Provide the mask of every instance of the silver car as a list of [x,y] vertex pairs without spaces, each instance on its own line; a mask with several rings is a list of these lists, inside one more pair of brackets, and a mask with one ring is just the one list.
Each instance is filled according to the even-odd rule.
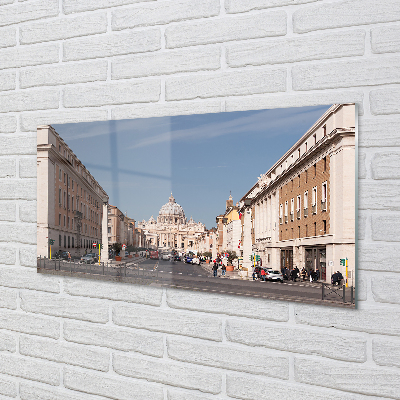
[[270,269],[266,270],[266,280],[272,281],[276,281],[283,282],[283,277],[282,273],[278,270],[268,270]]

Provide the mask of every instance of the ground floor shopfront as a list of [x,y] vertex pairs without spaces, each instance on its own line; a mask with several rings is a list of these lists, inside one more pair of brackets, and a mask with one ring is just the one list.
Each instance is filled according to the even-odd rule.
[[[291,269],[298,267],[300,271],[304,268],[309,272],[314,271],[318,271],[321,282],[322,281],[330,282],[333,272],[340,271],[346,278],[346,263],[347,265],[347,277],[349,285],[355,285],[355,243],[322,243],[314,243],[303,243],[308,241],[293,240],[282,243],[278,243],[274,246],[270,244],[264,247],[258,246],[254,250],[255,254],[260,255],[263,267],[283,270],[285,268]],[[325,236],[325,241],[328,241]]]

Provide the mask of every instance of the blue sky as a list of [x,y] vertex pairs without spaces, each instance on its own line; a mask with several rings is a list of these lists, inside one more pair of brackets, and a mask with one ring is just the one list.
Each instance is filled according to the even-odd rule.
[[208,229],[215,225],[215,217],[225,211],[225,202],[231,190],[234,202],[238,201],[256,182],[259,175],[267,171],[316,121],[331,105],[313,107],[291,108],[153,118],[52,125],[109,195],[111,204],[117,206],[130,217],[137,221],[148,220],[152,214],[156,218],[162,205],[166,203],[172,191],[177,203],[182,206],[188,219],[192,216],[194,220],[204,222]]

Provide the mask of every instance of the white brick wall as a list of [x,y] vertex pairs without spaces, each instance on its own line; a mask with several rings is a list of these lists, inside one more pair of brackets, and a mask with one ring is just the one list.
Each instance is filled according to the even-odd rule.
[[[133,400],[289,399],[304,400],[362,400],[368,398],[400,399],[400,264],[400,167],[400,2],[396,0],[19,0],[0,0],[0,399],[33,400]],[[144,287],[130,285],[39,275],[35,271],[36,241],[36,125],[73,122],[328,104],[336,102],[356,102],[359,106],[359,237],[358,310],[350,310]]]

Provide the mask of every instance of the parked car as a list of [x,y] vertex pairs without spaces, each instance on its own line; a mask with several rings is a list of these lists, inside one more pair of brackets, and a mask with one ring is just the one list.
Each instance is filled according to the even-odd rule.
[[162,256],[162,260],[169,261],[171,259],[171,255],[169,254],[164,253]]
[[179,255],[175,255],[174,257],[174,261],[181,261],[181,257]]
[[89,253],[87,254],[82,256],[80,260],[81,263],[92,264],[98,262],[98,258],[96,254],[94,253]]
[[187,263],[191,264],[193,259],[193,257],[191,256],[187,256],[186,259],[186,263]]
[[276,281],[283,282],[283,276],[281,272],[277,270],[266,269],[266,280],[272,281]]
[[200,259],[197,257],[193,258],[192,259],[192,264],[195,264],[200,265]]
[[69,254],[67,251],[57,251],[59,252],[55,253],[54,258],[59,259],[66,260],[68,261],[70,259]]

